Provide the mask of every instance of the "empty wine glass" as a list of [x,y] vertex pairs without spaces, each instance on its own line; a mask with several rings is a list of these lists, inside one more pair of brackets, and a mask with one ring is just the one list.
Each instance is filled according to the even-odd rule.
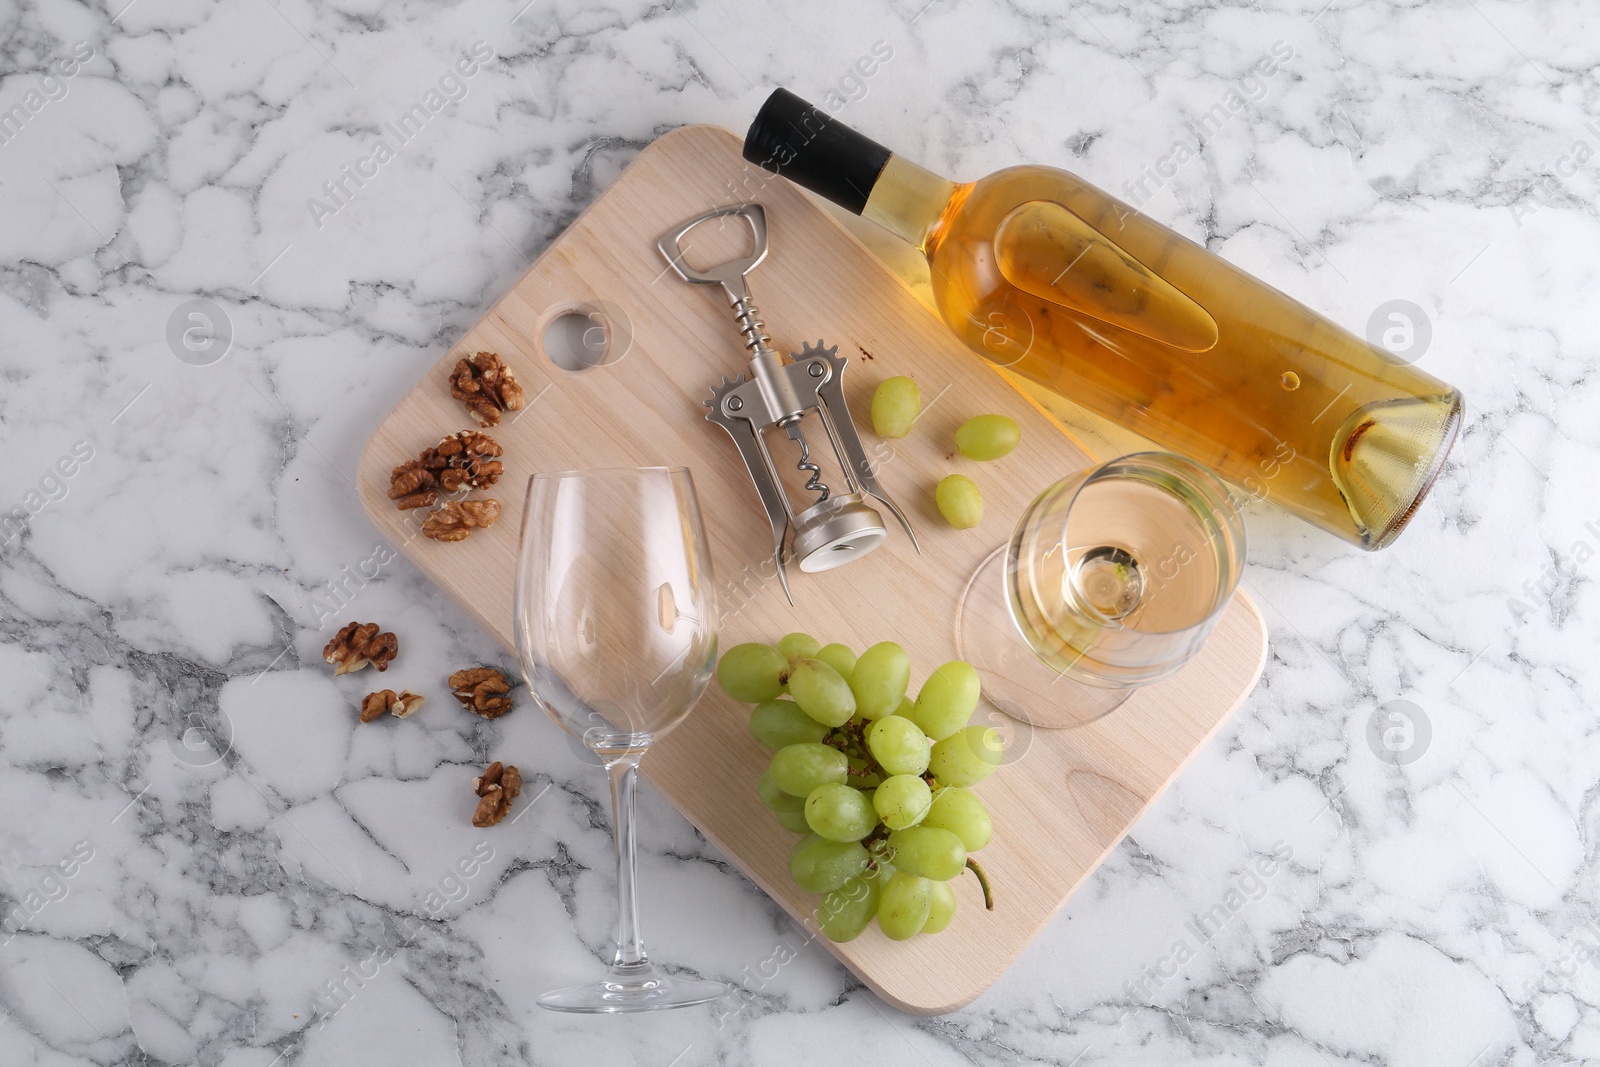
[[649,961],[641,938],[635,879],[635,799],[639,762],[652,742],[683,721],[705,688],[716,658],[715,597],[707,546],[692,478],[687,468],[659,467],[568,471],[538,474],[530,478],[521,534],[515,602],[515,638],[523,674],[535,699],[555,722],[597,754],[609,773],[617,856],[619,909],[614,960],[605,979],[543,994],[538,1003],[553,1010],[586,1013],[638,1012],[694,1005],[717,999],[730,990],[725,983],[669,976]]
[[1045,490],[1021,516],[1010,542],[989,556],[969,582],[957,613],[956,639],[961,655],[979,671],[985,696],[1002,712],[1037,727],[1073,727],[1095,721],[1121,704],[1136,688],[1170,676],[1198,653],[1236,589],[1244,563],[1245,531],[1239,503],[1215,474],[1193,461],[1167,453],[1146,451],[1082,470]]

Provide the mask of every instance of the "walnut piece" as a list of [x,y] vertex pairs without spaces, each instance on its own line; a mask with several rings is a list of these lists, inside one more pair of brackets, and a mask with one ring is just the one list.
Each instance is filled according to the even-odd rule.
[[392,690],[387,689],[367,694],[362,700],[360,719],[364,724],[378,718],[386,712],[401,718],[407,717],[417,710],[423,702],[423,696],[407,691],[397,694]]
[[455,672],[447,679],[454,695],[465,708],[487,718],[498,718],[511,709],[512,701],[507,695],[511,687],[504,674],[496,669],[487,667],[474,667]]
[[481,828],[496,825],[508,815],[513,801],[522,791],[522,779],[516,766],[505,766],[497,760],[488,766],[482,775],[473,780],[474,792],[480,799],[472,819],[472,825]]
[[503,472],[503,464],[496,458],[504,454],[501,446],[486,434],[469,430],[447,436],[436,445],[421,452],[416,460],[408,461],[392,469],[389,498],[395,500],[400,510],[431,506],[437,502],[440,491],[451,493],[483,488],[494,484]]
[[474,420],[485,426],[498,425],[503,410],[520,411],[526,404],[525,393],[499,355],[491,352],[478,352],[458,360],[450,375],[451,396],[464,402]]
[[392,469],[391,486],[388,494],[389,498],[397,501],[397,508],[401,510],[430,506],[438,501],[437,478],[417,460],[410,460]]
[[484,433],[468,430],[445,437],[433,448],[424,453],[422,458],[425,465],[438,471],[438,480],[444,490],[453,493],[468,489],[486,488],[497,481],[504,469],[496,457],[503,455],[503,449],[493,438]]
[[501,509],[500,503],[492,498],[477,500],[450,500],[428,514],[422,525],[423,534],[432,539],[445,542],[454,542],[463,540],[470,535],[472,528],[488,528],[498,519]]
[[323,649],[324,662],[335,665],[336,676],[362,669],[370,663],[379,672],[385,671],[389,663],[398,653],[397,638],[393,633],[380,633],[378,624],[351,622],[339,630]]

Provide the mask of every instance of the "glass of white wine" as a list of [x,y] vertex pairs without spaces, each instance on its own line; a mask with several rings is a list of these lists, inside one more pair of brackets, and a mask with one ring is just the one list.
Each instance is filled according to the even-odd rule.
[[1198,653],[1234,593],[1244,565],[1246,537],[1239,501],[1216,475],[1201,465],[1172,453],[1150,452],[1129,455],[1080,471],[1048,488],[1023,513],[1008,544],[994,550],[970,580],[957,610],[956,639],[960,655],[978,669],[986,699],[1009,716],[1043,728],[1079,727],[1111,712],[1138,687],[1169,677]]

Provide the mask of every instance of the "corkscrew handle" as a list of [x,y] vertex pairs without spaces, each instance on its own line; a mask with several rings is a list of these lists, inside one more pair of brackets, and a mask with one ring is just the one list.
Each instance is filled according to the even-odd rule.
[[[680,278],[691,283],[720,285],[728,296],[740,331],[745,337],[746,348],[756,355],[770,354],[769,342],[745,276],[763,261],[768,251],[766,216],[762,204],[752,202],[715,209],[690,219],[659,239],[658,248],[670,267]],[[751,227],[752,246],[749,254],[703,270],[695,268],[687,262],[683,241],[691,230],[705,222],[732,217],[742,218]]]

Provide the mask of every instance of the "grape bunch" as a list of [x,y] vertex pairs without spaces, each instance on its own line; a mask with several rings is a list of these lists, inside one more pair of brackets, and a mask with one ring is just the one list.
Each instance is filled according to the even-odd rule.
[[804,835],[790,852],[789,872],[801,889],[823,895],[816,914],[821,934],[838,943],[854,939],[876,919],[882,932],[895,941],[944,930],[953,919],[957,901],[951,882],[965,871],[973,871],[989,910],[994,903],[987,875],[970,855],[989,843],[994,828],[986,808],[970,787],[990,774],[1001,760],[1003,745],[997,730],[968,722],[981,697],[978,674],[967,662],[951,661],[934,670],[914,699],[907,695],[911,664],[903,647],[890,641],[873,645],[857,657],[845,644],[822,644],[807,634],[793,633],[773,645],[747,642],[728,649],[717,664],[717,680],[730,697],[754,705],[749,723],[753,736],[774,753],[758,784],[759,799],[785,829]]

